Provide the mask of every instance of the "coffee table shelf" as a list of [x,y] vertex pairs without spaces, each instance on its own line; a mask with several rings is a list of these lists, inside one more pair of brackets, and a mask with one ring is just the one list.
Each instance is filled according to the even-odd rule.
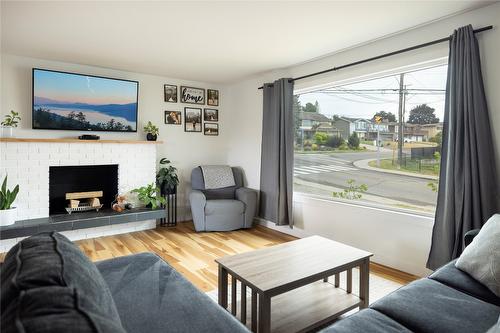
[[308,331],[323,324],[330,322],[339,316],[359,306],[362,300],[357,296],[333,285],[327,282],[320,281],[285,293],[272,298],[271,303],[271,332],[279,333],[300,332]]

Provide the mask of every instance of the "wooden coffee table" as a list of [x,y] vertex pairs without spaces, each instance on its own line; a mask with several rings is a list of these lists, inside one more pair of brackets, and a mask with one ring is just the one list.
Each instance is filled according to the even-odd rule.
[[[267,248],[236,255],[224,257],[216,260],[219,266],[218,287],[218,302],[223,308],[228,309],[228,275],[231,275],[231,313],[237,317],[238,313],[242,323],[246,325],[247,315],[247,288],[251,288],[251,328],[253,332],[265,333],[270,332],[304,332],[333,321],[342,314],[357,307],[361,309],[369,305],[369,260],[373,254],[356,248],[318,236],[312,236]],[[360,276],[359,295],[352,294],[352,271],[354,267],[359,267]],[[347,272],[346,290],[339,288],[340,274],[343,270]],[[237,281],[241,282],[241,295],[240,308],[237,307]],[[329,276],[334,276],[334,284],[328,283]]]

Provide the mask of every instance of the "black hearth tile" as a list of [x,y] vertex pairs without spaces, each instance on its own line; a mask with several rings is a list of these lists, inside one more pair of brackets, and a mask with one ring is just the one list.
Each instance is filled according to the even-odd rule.
[[166,217],[166,212],[164,209],[160,209],[158,210],[154,210],[143,212],[139,212],[138,214],[137,221],[141,221],[148,220],[158,219]]
[[31,226],[29,227],[16,228],[14,229],[2,230],[0,233],[0,239],[7,239],[30,236],[35,234],[38,233],[38,226]]
[[119,215],[110,216],[110,224],[118,224],[125,223],[136,222],[137,220],[137,213],[123,213]]
[[18,220],[20,221],[16,221],[14,224],[6,226],[1,226],[0,228],[0,232],[2,232],[8,230],[22,228],[24,225],[25,220]]
[[59,232],[71,230],[73,229],[73,222],[69,221],[69,222],[52,223],[48,223],[40,224],[38,228],[38,232],[49,232],[54,231]]
[[45,217],[43,218],[39,218],[23,220],[23,227],[35,226],[38,225],[46,223],[49,223],[49,218]]
[[76,221],[80,219],[78,215],[80,214],[76,213],[74,214],[68,214],[52,215],[50,218],[50,223],[70,222],[72,222]]
[[99,218],[84,219],[78,220],[73,222],[73,228],[74,230],[78,229],[91,228],[95,227],[106,226],[110,224],[110,218],[108,217],[101,217]]

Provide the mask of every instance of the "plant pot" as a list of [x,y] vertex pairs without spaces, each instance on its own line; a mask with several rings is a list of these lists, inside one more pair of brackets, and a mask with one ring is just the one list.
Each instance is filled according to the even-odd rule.
[[161,187],[161,195],[163,196],[167,195],[176,194],[176,187],[178,186],[173,186],[173,187],[169,185],[165,184],[162,186]]
[[11,126],[2,126],[1,129],[1,133],[0,137],[5,138],[12,138],[13,136],[13,129],[15,129]]
[[6,226],[14,224],[16,220],[17,214],[17,207],[12,207],[12,208],[5,210],[0,210],[0,226]]
[[154,135],[150,133],[147,133],[147,141],[156,141],[157,139],[157,135]]

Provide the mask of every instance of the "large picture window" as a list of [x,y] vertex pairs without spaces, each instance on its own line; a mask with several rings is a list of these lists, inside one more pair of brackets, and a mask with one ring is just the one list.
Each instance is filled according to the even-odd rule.
[[447,66],[443,65],[342,85],[334,85],[319,89],[296,94],[294,98],[295,132],[294,191],[339,200],[369,204],[391,208],[431,214],[435,211],[439,171]]

